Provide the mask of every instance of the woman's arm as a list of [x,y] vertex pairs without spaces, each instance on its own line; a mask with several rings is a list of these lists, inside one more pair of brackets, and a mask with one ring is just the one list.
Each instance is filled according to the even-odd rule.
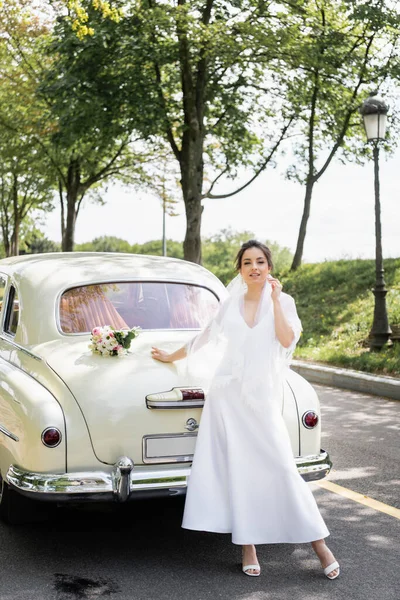
[[155,347],[152,347],[151,354],[153,358],[162,362],[168,363],[183,359],[187,356],[186,346],[184,346],[172,353],[168,353],[165,351]]
[[278,298],[273,300],[274,308],[275,332],[278,339],[281,344],[284,348],[289,348],[293,341],[295,336],[294,332],[291,326],[288,322],[285,316],[280,302],[280,298]]
[[271,298],[273,302],[274,310],[275,332],[279,341],[284,348],[289,348],[294,340],[295,334],[292,327],[285,316],[281,303],[281,295],[282,287],[281,283],[270,275],[268,280],[272,287]]
[[217,314],[206,327],[184,346],[172,353],[167,353],[167,352],[155,347],[152,348],[151,353],[152,357],[157,360],[168,363],[183,359],[190,353],[196,352],[210,341],[216,334],[227,308],[228,301],[224,301],[220,306]]

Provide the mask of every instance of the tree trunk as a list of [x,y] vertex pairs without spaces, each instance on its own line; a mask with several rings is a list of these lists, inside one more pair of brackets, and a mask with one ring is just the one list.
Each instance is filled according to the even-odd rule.
[[11,252],[11,246],[9,238],[9,233],[5,234],[3,228],[3,244],[5,255],[6,257],[10,257],[12,255]]
[[203,140],[202,135],[198,129],[192,129],[184,133],[183,137],[182,152],[180,165],[181,169],[181,180],[183,197],[185,205],[186,219],[186,232],[183,245],[184,253],[184,259],[201,265],[201,220],[203,208],[201,203],[203,178]]
[[1,221],[2,241],[6,257],[11,256],[10,235],[9,231],[10,229],[9,218],[7,209],[4,202],[2,200],[1,212],[0,210],[1,217]]
[[63,240],[65,235],[65,214],[64,205],[63,190],[63,186],[61,178],[59,178],[58,183],[58,187],[60,203],[61,213],[61,240]]
[[75,222],[76,220],[76,206],[78,199],[81,185],[80,175],[81,177],[79,160],[75,159],[71,159],[68,169],[66,191],[66,198],[67,210],[65,226],[63,227],[62,248],[63,252],[72,252],[74,247]]
[[19,238],[20,222],[19,217],[17,214],[14,218],[14,222],[13,233],[11,239],[10,252],[10,256],[18,256],[19,254]]
[[18,256],[19,252],[19,238],[20,218],[18,202],[18,180],[16,175],[13,175],[12,202],[13,200],[13,232],[11,237],[10,252],[11,256]]
[[307,225],[310,214],[310,210],[313,188],[316,180],[309,176],[306,186],[306,191],[304,200],[304,204],[303,213],[300,226],[297,244],[295,253],[291,267],[291,271],[295,271],[301,264],[303,255],[304,245],[306,235]]
[[[181,183],[186,215],[186,233],[183,245],[184,259],[201,265],[201,241],[202,191],[204,166],[203,162],[204,130],[203,122],[204,116],[207,62],[204,48],[199,54],[196,65],[193,59],[193,49],[189,27],[185,19],[182,19],[183,11],[177,19],[176,23],[179,45],[179,52],[184,118],[184,126],[180,151],[177,150],[176,144],[173,140],[172,148],[179,161],[181,174]],[[202,17],[203,26],[207,26],[209,22],[213,1],[207,0]],[[178,0],[178,6],[183,7],[188,4],[187,0]],[[171,127],[168,136],[173,138]]]

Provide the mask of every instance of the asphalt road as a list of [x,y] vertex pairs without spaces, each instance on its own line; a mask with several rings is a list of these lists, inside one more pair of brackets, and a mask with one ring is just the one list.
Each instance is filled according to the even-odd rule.
[[[250,578],[242,574],[239,567],[240,549],[232,545],[228,536],[185,531],[180,528],[183,504],[180,498],[133,503],[118,510],[60,510],[55,518],[46,523],[16,527],[0,526],[0,600],[95,600],[104,598],[111,600],[298,600],[400,600],[400,520],[313,485],[311,486],[331,533],[328,543],[342,565],[342,574],[335,582],[325,579],[309,545],[281,545],[259,546],[258,553],[262,569],[261,578]],[[324,447],[331,452],[335,468],[329,478],[334,482],[394,506],[399,506],[400,472],[400,450],[397,438],[400,425],[400,403],[318,386],[323,413]]]

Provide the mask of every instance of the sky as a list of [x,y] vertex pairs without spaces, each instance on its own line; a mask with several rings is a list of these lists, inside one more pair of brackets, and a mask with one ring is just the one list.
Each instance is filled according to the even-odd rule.
[[[303,262],[320,262],[326,260],[346,258],[375,258],[374,172],[372,160],[361,166],[333,163],[315,186],[305,244]],[[268,169],[240,194],[224,200],[205,199],[202,224],[202,237],[208,237],[230,226],[235,231],[251,230],[260,241],[270,240],[295,251],[303,204],[304,188],[299,184],[287,181],[278,170]],[[162,237],[162,209],[160,200],[153,196],[124,188],[115,183],[103,196],[106,205],[101,206],[88,202],[83,204],[77,220],[75,242],[82,243],[104,235],[117,236],[131,243],[141,243]],[[381,150],[380,169],[383,252],[384,258],[400,257],[400,149],[388,158]],[[167,237],[182,242],[185,234],[184,203],[177,205],[178,217],[167,217],[166,227]],[[47,216],[45,226],[41,228],[47,237],[55,241],[60,241],[60,213],[58,208]],[[220,185],[214,193],[226,193],[237,188],[248,179],[250,174],[245,174],[240,179]]]

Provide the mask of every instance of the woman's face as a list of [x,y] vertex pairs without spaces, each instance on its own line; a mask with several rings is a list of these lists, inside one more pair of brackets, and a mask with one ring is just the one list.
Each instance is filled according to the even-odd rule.
[[262,250],[256,247],[251,247],[245,251],[242,257],[240,272],[246,285],[260,284],[264,284],[270,271],[267,259]]

